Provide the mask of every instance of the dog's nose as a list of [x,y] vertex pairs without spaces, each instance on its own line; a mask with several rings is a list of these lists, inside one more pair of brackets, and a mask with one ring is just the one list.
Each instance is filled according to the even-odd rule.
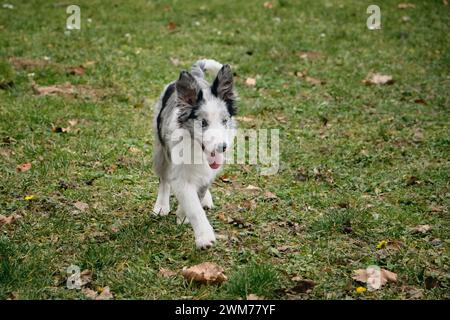
[[227,144],[224,142],[225,143],[218,144],[217,148],[216,149],[217,152],[221,153],[225,152],[227,148]]

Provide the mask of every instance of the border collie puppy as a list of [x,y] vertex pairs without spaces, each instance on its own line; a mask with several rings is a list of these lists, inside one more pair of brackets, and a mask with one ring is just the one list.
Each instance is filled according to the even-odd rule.
[[[235,119],[237,98],[233,88],[233,75],[229,65],[223,65],[214,60],[198,60],[191,68],[190,72],[182,71],[177,80],[167,85],[163,91],[155,106],[154,130],[155,134],[154,159],[154,169],[159,178],[159,189],[157,199],[153,211],[156,215],[166,215],[170,212],[169,199],[172,191],[178,201],[177,223],[190,223],[193,229],[197,248],[204,249],[212,246],[216,239],[213,229],[207,218],[204,208],[208,209],[213,207],[213,200],[209,189],[215,177],[221,170],[225,162],[226,151],[231,149],[231,145],[234,139],[236,127]],[[204,74],[205,70],[211,72],[215,78],[212,84],[208,84]]]

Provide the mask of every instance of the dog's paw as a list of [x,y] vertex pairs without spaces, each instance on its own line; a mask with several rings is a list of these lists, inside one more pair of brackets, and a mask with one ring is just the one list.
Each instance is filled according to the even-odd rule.
[[216,238],[214,232],[211,230],[212,231],[203,233],[197,237],[196,238],[195,240],[197,248],[200,249],[207,249],[213,246],[213,245],[216,240]]
[[165,216],[169,214],[170,210],[170,209],[169,205],[162,205],[158,203],[156,203],[153,209],[153,214],[156,215]]
[[179,207],[176,212],[176,216],[177,216],[176,220],[177,224],[188,224],[190,223],[188,218],[186,216],[184,212],[185,211],[182,211],[180,207]]
[[211,192],[210,194],[209,190],[208,190],[205,195],[201,202],[203,208],[206,209],[212,209],[214,207]]

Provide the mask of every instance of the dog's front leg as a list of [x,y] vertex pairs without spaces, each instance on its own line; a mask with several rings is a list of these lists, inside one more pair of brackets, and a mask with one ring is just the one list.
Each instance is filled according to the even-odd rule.
[[174,181],[172,187],[175,195],[181,207],[192,226],[194,231],[196,246],[201,249],[205,249],[212,246],[216,239],[213,229],[208,220],[197,193],[197,188],[193,185],[184,183],[180,181]]

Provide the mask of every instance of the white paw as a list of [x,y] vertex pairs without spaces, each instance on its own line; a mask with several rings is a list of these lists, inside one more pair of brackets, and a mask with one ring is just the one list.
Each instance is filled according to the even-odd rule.
[[198,249],[206,249],[212,247],[216,239],[215,235],[212,229],[210,231],[206,232],[203,233],[198,236],[197,235],[195,241]]
[[214,205],[213,204],[212,196],[208,189],[208,191],[205,194],[205,195],[201,202],[202,207],[206,209],[212,209]]
[[177,224],[188,224],[190,223],[188,218],[185,215],[183,211],[179,208],[178,208],[176,212],[177,219],[176,220]]
[[170,211],[170,209],[169,205],[163,205],[159,203],[156,203],[153,209],[153,214],[157,215],[164,216],[168,215]]

